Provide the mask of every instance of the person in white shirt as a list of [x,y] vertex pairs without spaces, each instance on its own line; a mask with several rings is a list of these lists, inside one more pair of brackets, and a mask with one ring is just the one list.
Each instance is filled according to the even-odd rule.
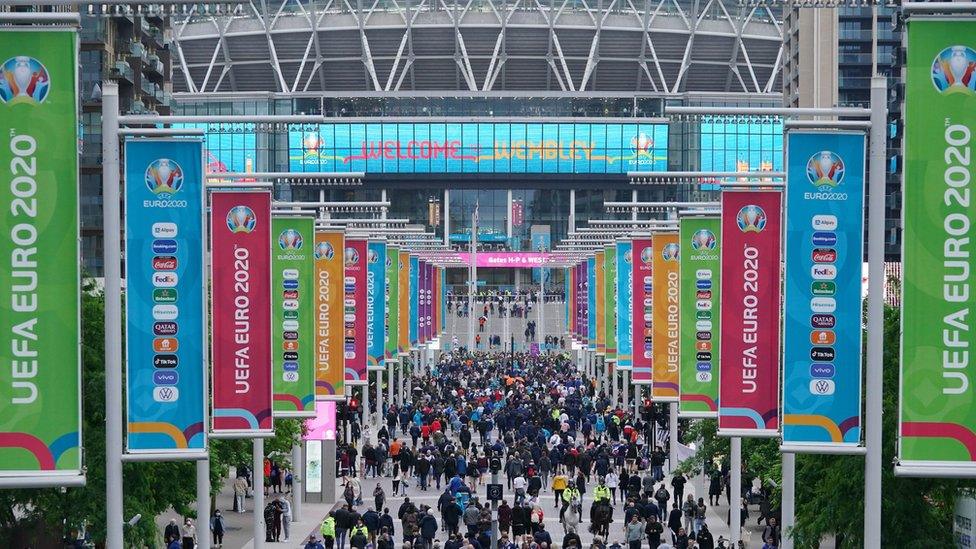
[[[615,470],[611,469],[605,477],[605,484],[609,489],[612,495],[612,499],[614,506],[617,502],[617,490],[619,486],[619,476]],[[621,503],[626,499],[623,493],[621,493]]]
[[279,500],[282,505],[282,525],[284,537],[284,542],[288,542],[290,537],[290,524],[292,520],[292,509],[289,499],[279,496]]
[[518,507],[524,502],[527,484],[526,478],[520,474],[513,479],[512,484],[514,491],[515,491],[514,506]]

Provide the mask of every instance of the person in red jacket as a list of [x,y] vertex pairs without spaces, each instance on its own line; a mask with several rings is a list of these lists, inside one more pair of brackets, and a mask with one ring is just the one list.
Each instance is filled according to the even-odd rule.
[[429,441],[431,429],[430,425],[425,424],[421,426],[421,437],[425,445],[430,442]]

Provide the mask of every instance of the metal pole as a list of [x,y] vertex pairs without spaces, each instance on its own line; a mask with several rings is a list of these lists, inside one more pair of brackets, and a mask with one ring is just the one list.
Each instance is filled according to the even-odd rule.
[[538,317],[539,323],[538,338],[538,342],[542,345],[544,341],[545,323],[545,289],[546,267],[540,267],[540,277],[539,306]]
[[[396,366],[396,362],[387,361],[385,365],[387,373],[387,401],[389,406],[395,405],[394,394],[394,389]],[[386,418],[381,418],[381,424],[385,419]]]
[[253,441],[253,452],[252,475],[254,492],[253,527],[253,549],[263,549],[265,540],[265,527],[263,515],[265,506],[264,497],[264,439],[256,437]]
[[372,423],[372,414],[370,406],[370,390],[369,383],[370,373],[367,369],[366,376],[366,383],[363,387],[362,393],[363,415],[363,426],[364,428],[368,426]]
[[377,432],[382,428],[384,415],[383,412],[383,392],[382,387],[384,370],[376,370],[376,422]]
[[293,479],[292,502],[292,522],[301,522],[303,498],[304,498],[303,479],[304,466],[303,445],[301,441],[292,446],[292,468]]
[[199,530],[197,549],[210,549],[211,545],[211,537],[209,531],[209,523],[211,515],[210,502],[210,464],[209,459],[196,461],[196,487],[197,509],[197,527]]
[[103,187],[104,293],[106,436],[106,546],[110,549],[121,549],[123,545],[123,521],[122,420],[121,277],[121,252],[120,171],[118,125],[119,103],[117,82],[104,80],[102,87]]
[[621,374],[622,397],[623,401],[621,408],[626,412],[629,405],[629,388],[628,377],[629,379],[628,371],[622,369]]
[[730,490],[730,536],[733,547],[741,538],[741,437],[731,437],[731,470],[729,492]]
[[443,209],[443,241],[445,246],[450,246],[450,215],[449,211],[450,199],[450,193],[448,189],[444,189],[443,202],[444,202]]
[[869,268],[867,322],[866,376],[865,441],[867,452],[865,462],[864,544],[866,549],[881,549],[882,451],[883,332],[885,179],[887,100],[887,83],[885,77],[874,76],[871,81],[871,103],[872,107],[869,162],[868,255]]
[[[491,512],[491,534],[490,532],[491,548],[498,547],[499,532],[498,515],[498,500],[490,500]],[[492,470],[491,479],[492,484],[499,484],[499,472]]]
[[678,402],[669,402],[669,460],[672,474],[678,465],[678,445]]
[[472,215],[472,225],[471,234],[469,242],[470,256],[469,279],[468,308],[469,308],[468,323],[469,338],[468,346],[469,352],[475,351],[475,330],[474,326],[475,312],[475,304],[474,297],[477,287],[477,252],[478,222],[478,207],[476,204],[474,215]]
[[780,549],[793,549],[793,545],[792,536],[790,531],[793,527],[795,523],[795,479],[796,455],[793,453],[782,453],[782,493],[781,512],[782,520],[781,529],[783,534]]
[[398,403],[401,407],[406,403],[405,392],[406,362],[403,356],[398,361],[399,372],[398,377],[399,386],[398,391]]

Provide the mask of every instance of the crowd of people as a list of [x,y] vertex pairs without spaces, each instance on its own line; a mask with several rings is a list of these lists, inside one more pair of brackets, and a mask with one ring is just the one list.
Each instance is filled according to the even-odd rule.
[[[582,548],[581,529],[588,529],[591,549],[642,548],[711,549],[728,543],[710,532],[706,512],[728,485],[727,470],[712,470],[708,500],[685,493],[686,478],[679,473],[666,481],[664,471],[668,450],[657,443],[655,422],[618,406],[575,368],[567,355],[552,353],[537,355],[482,352],[467,353],[462,349],[443,355],[430,371],[414,378],[418,400],[386,407],[383,426],[374,434],[364,434],[360,453],[355,444],[340,444],[336,465],[344,479],[343,505],[327,517],[320,528],[326,549],[344,549],[347,541],[353,549],[394,549],[397,539],[405,549],[515,549]],[[493,547],[491,505],[481,495],[492,474],[503,477],[509,491],[497,510],[498,540]],[[404,495],[410,485],[422,492],[439,493],[435,505],[417,504]],[[552,498],[561,532],[546,529],[544,498]],[[390,479],[390,495],[380,481],[364,506],[363,478]],[[768,547],[777,547],[780,534],[773,519],[762,536]],[[394,513],[403,526],[397,534],[388,498],[402,498]]]

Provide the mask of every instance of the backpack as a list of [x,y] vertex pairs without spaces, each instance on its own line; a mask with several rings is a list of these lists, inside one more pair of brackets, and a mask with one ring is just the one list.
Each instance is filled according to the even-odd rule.
[[662,486],[655,494],[655,499],[662,500],[669,500],[670,496],[669,492]]

